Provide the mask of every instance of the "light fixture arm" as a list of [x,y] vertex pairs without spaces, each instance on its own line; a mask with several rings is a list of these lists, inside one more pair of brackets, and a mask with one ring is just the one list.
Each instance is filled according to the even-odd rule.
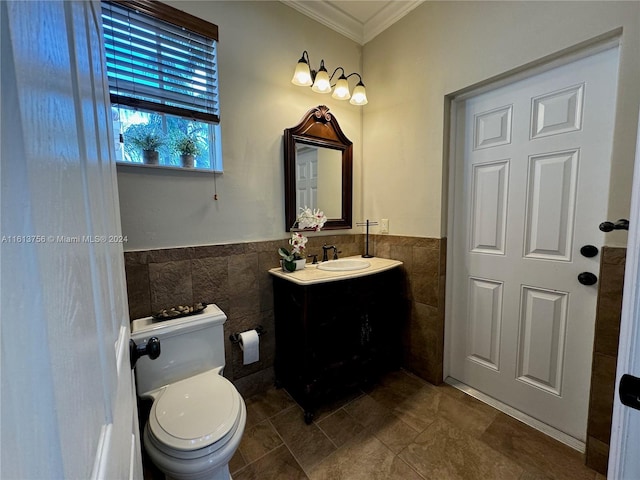
[[[315,81],[316,73],[317,75],[317,70],[312,69],[311,67],[311,63],[310,58],[308,52],[304,50],[300,59],[297,63],[306,63],[309,68],[309,70],[311,77],[311,82]],[[321,67],[324,66],[324,62],[325,61],[321,60]]]
[[345,79],[349,77],[344,76],[346,75],[344,68],[339,66],[340,67],[337,67],[331,75],[330,77],[330,81],[332,81],[335,75],[338,71],[339,70],[343,71],[342,72],[341,78],[344,77]]
[[360,84],[364,86],[361,75],[355,72],[350,74],[345,78],[349,79],[348,78],[354,75],[358,76],[359,81],[359,85]]

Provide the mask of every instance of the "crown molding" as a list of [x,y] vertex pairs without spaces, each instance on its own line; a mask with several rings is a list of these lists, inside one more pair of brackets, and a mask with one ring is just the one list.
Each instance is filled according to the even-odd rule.
[[379,2],[384,5],[369,19],[365,23],[344,12],[335,4],[340,2],[309,1],[299,0],[279,0],[283,3],[352,40],[361,45],[365,44],[408,13],[422,3],[425,0],[393,1]]
[[425,0],[415,0],[413,1],[390,1],[370,19],[364,24],[363,33],[363,45],[370,41],[383,31],[399,20],[422,3]]
[[361,45],[364,44],[363,28],[362,24],[340,10],[327,3],[319,1],[287,0],[281,0],[281,2],[291,7],[318,22],[347,37]]

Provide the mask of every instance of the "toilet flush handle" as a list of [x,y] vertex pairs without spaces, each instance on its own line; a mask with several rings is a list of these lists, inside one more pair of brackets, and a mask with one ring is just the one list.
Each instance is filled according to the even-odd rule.
[[133,339],[130,339],[130,356],[131,368],[134,368],[138,359],[142,356],[148,355],[151,360],[158,358],[161,353],[160,340],[156,337],[152,337],[148,339],[147,344],[138,346]]

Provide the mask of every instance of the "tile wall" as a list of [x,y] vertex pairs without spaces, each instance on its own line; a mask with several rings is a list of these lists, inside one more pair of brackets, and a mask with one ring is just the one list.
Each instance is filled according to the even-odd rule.
[[[130,319],[148,316],[164,308],[179,305],[190,305],[198,302],[215,303],[226,313],[228,319],[225,325],[225,347],[226,359],[225,376],[232,380],[243,396],[249,396],[272,386],[275,347],[272,282],[267,270],[279,266],[280,258],[276,250],[281,246],[287,246],[287,240],[124,252]],[[267,332],[260,339],[260,361],[249,365],[243,365],[241,351],[238,345],[230,342],[229,335],[251,329],[261,324]],[[310,237],[307,247],[308,252],[322,252],[321,244],[326,243],[338,246],[344,256],[362,253],[362,235]]]
[[[231,379],[243,395],[251,395],[270,387],[273,382],[273,362],[275,353],[272,282],[267,270],[279,266],[278,247],[287,245],[287,240],[271,241],[125,252],[125,264],[130,315],[132,319],[143,317],[167,307],[198,302],[216,303],[229,317],[225,325],[226,349],[225,376]],[[410,316],[409,326],[404,333],[404,366],[431,383],[438,384],[442,381],[442,367],[444,328],[444,294],[445,240],[426,238],[373,235],[370,240],[369,252],[380,257],[397,259],[404,262],[406,299]],[[261,324],[267,333],[261,337],[260,362],[243,366],[240,348],[228,340],[230,334],[253,328]],[[321,253],[323,243],[339,246],[341,257],[362,254],[364,250],[364,235],[331,235],[310,238],[306,248],[309,253]]]
[[589,415],[587,434],[586,462],[588,466],[601,473],[606,474],[608,459],[613,406],[615,391],[615,382],[623,288],[626,254],[626,248],[603,247],[601,258],[598,298],[593,355]]
[[409,314],[408,327],[403,333],[404,367],[425,380],[435,385],[440,384],[443,380],[444,328],[445,301],[446,239],[381,235],[372,235],[373,255],[402,261],[405,273],[407,310]]

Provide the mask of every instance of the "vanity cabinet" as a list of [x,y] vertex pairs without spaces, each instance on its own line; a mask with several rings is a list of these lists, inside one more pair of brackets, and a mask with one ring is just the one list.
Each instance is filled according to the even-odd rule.
[[284,387],[304,409],[306,423],[311,423],[315,410],[325,402],[342,394],[376,380],[381,372],[399,367],[401,360],[401,326],[405,316],[403,310],[401,269],[397,267],[369,275],[307,285],[298,284],[280,276],[274,276],[274,295],[276,348],[275,367],[276,385]]

